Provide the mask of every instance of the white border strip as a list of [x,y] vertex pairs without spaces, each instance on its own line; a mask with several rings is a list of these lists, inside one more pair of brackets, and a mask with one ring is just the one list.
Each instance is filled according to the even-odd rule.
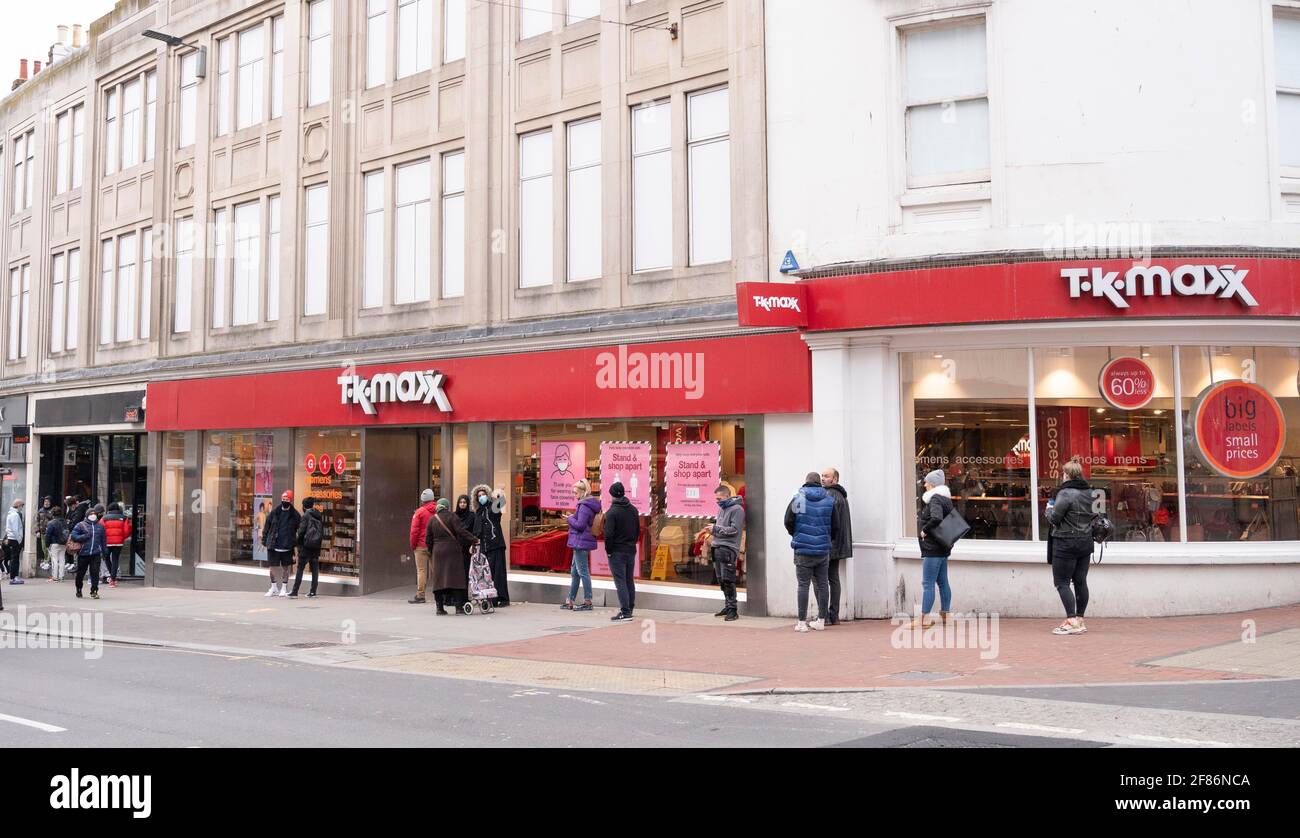
[[[269,569],[210,562],[195,564],[196,571],[211,571],[229,573],[237,573],[249,575],[266,576]],[[359,579],[329,574],[322,574],[318,577],[320,582],[350,586],[359,586]]]
[[158,558],[153,560],[156,565],[172,566],[179,567],[183,565],[182,560],[174,558]]
[[[689,598],[719,600],[723,599],[721,590],[712,588],[692,588],[644,583],[639,579],[635,581],[637,593],[659,594]],[[508,575],[508,581],[514,582],[540,584],[564,587],[569,586],[571,577],[560,575],[511,570]],[[616,590],[613,580],[592,578],[593,589]],[[747,602],[747,592],[737,590],[737,601]]]

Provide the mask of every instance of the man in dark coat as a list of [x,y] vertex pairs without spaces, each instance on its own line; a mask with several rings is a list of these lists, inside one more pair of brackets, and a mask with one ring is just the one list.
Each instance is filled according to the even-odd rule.
[[474,511],[475,523],[473,534],[481,542],[480,547],[488,561],[494,584],[498,595],[491,604],[495,607],[508,607],[510,603],[507,581],[506,540],[501,525],[502,516],[490,487],[484,484],[476,485],[471,494],[471,504]]
[[[798,620],[795,631],[824,630],[829,596],[828,575],[829,555],[835,540],[833,516],[834,502],[828,492],[821,486],[819,473],[810,472],[787,508],[784,518],[785,527],[792,537],[791,542],[798,583]],[[810,583],[813,588],[818,605],[817,619],[806,621]]]
[[604,540],[611,574],[615,583],[620,604],[620,611],[611,619],[615,622],[632,621],[635,602],[635,567],[638,544],[641,532],[638,512],[626,496],[624,487],[621,482],[615,482],[610,487],[609,493],[613,500],[604,517]]
[[311,573],[311,586],[307,597],[312,598],[317,596],[319,577],[319,558],[325,533],[325,524],[321,512],[314,508],[315,502],[313,498],[307,497],[302,501],[303,511],[299,526],[296,531],[296,541],[298,548],[298,565],[292,590],[289,594],[289,598],[297,598],[302,582],[305,569],[310,565]]
[[268,564],[271,580],[271,586],[265,596],[276,596],[289,597],[288,579],[290,570],[294,562],[294,550],[297,544],[297,537],[302,515],[293,507],[293,490],[286,490],[281,497],[281,504],[267,516],[261,537],[263,546],[268,550]]
[[427,525],[425,542],[431,557],[430,587],[433,587],[437,615],[447,615],[444,606],[450,605],[455,613],[461,613],[459,607],[467,598],[468,581],[462,560],[462,548],[481,543],[474,535],[463,527],[458,517],[451,512],[449,501],[444,497],[437,501],[435,514],[431,516]]
[[835,501],[833,520],[835,528],[835,536],[829,558],[828,575],[830,600],[827,617],[827,625],[839,625],[839,613],[841,597],[840,565],[843,560],[852,558],[853,553],[850,510],[847,501],[847,491],[839,484],[840,474],[836,468],[826,468],[821,475],[821,484]]

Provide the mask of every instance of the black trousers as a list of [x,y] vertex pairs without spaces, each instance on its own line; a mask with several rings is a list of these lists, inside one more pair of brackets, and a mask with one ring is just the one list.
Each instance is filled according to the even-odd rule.
[[1078,546],[1070,540],[1053,539],[1052,564],[1053,580],[1065,610],[1067,618],[1083,617],[1089,601],[1087,578],[1092,552],[1092,541],[1087,541]]
[[633,553],[609,554],[608,558],[610,571],[616,586],[621,611],[628,614],[633,612],[635,605],[634,563],[637,555]]
[[510,605],[507,581],[507,573],[506,552],[504,548],[487,551],[487,557],[495,588],[498,595],[492,601],[493,606]]
[[11,580],[18,577],[20,570],[22,547],[22,543],[6,539],[3,544],[3,552],[6,568],[9,574]]
[[91,589],[92,593],[99,591],[100,563],[101,558],[99,554],[87,556],[78,554],[77,559],[77,568],[75,582],[77,591],[81,592],[88,569],[90,574]]
[[296,575],[292,593],[296,595],[300,589],[306,567],[310,564],[311,572],[311,584],[310,593],[315,594],[317,590],[319,577],[319,549],[304,548],[299,548]]
[[829,562],[828,569],[828,579],[830,600],[827,611],[827,618],[832,622],[838,622],[841,597],[840,565],[845,560],[832,558]]
[[728,547],[715,547],[711,550],[719,586],[724,596],[724,609],[735,613],[738,607],[737,602],[737,554]]

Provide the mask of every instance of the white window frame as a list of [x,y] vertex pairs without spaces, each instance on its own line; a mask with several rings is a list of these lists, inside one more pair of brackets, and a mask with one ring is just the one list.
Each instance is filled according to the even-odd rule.
[[[676,227],[673,217],[673,186],[672,101],[669,97],[634,106],[631,110],[630,141],[631,145],[632,171],[631,200],[632,204],[631,221],[632,225],[631,238],[634,273],[645,273],[671,269],[674,262],[674,242]],[[658,207],[659,214],[666,214],[667,219],[668,241],[666,247],[667,259],[644,257],[637,245],[637,231],[641,222],[641,209],[635,185],[640,167],[655,164],[662,165],[666,159],[668,166],[668,193],[666,207]],[[666,144],[637,149],[637,112],[652,108],[660,108],[668,120]],[[650,215],[655,215],[656,208],[646,207]],[[656,250],[664,248],[663,242],[656,242]]]
[[[466,247],[465,230],[465,150],[445,152],[442,156],[442,197],[440,225],[441,279],[442,298],[447,299],[463,297],[465,292]],[[448,163],[459,158],[460,179],[458,183],[448,175]],[[459,217],[459,235],[455,235],[456,231],[455,225],[448,220]],[[450,262],[452,255],[458,255],[459,262],[458,268]]]
[[72,118],[72,109],[69,108],[58,114],[55,121],[56,141],[56,178],[55,195],[61,195],[70,190],[71,170]]
[[70,109],[72,116],[71,176],[71,189],[78,189],[82,186],[84,174],[85,106],[83,102]]
[[[104,119],[104,168],[106,175],[123,172],[153,161],[156,152],[157,110],[157,71],[149,67],[141,67],[103,87]],[[130,108],[127,102],[128,87],[138,89],[138,101]]]
[[261,298],[263,293],[262,270],[264,263],[262,256],[262,238],[265,231],[262,202],[259,198],[234,205],[231,209],[232,226],[231,293],[231,327],[241,327],[259,324],[261,315]]
[[217,57],[217,67],[216,90],[214,98],[215,116],[214,123],[214,136],[225,136],[231,132],[231,111],[233,106],[232,69],[234,42],[235,35],[227,35],[217,41],[216,49]]
[[566,26],[573,25],[588,20],[599,18],[601,11],[600,7],[601,5],[600,0],[586,0],[584,1],[595,6],[588,14],[582,9],[575,10],[575,6],[579,6],[584,0],[565,0],[566,22]]
[[75,351],[78,345],[80,280],[80,248],[71,249],[54,253],[51,259],[52,292],[51,297],[51,354],[55,355]]
[[9,334],[7,359],[12,362],[27,358],[30,315],[31,272],[30,262],[10,268],[9,304]]
[[230,294],[230,267],[229,252],[230,212],[228,208],[222,207],[213,211],[211,228],[212,232],[210,246],[212,271],[210,284],[211,292],[209,300],[211,308],[210,328],[215,331],[229,327],[228,302]]
[[177,216],[174,224],[176,232],[174,244],[175,248],[174,307],[172,325],[172,334],[184,334],[190,332],[192,327],[192,313],[194,262],[194,220],[192,216]]
[[[723,85],[688,93],[685,102],[687,133],[688,264],[692,266],[727,263],[732,259],[732,240],[731,224],[732,212],[730,134],[731,126],[729,86]],[[701,179],[696,172],[696,154],[705,149],[715,150],[718,145],[725,146],[727,167],[725,171],[726,191],[725,200],[720,202],[726,211],[726,222],[721,233],[724,239],[725,251],[700,253],[697,249],[701,244],[705,223],[722,215],[718,207],[696,206],[703,201],[697,199],[697,187]],[[696,134],[696,124],[691,112],[694,99],[725,92],[727,101],[727,128],[720,132]]]
[[1286,191],[1294,193],[1300,192],[1300,161],[1289,164],[1282,158],[1282,144],[1280,118],[1282,109],[1281,102],[1285,99],[1294,99],[1300,104],[1300,85],[1284,85],[1277,73],[1277,65],[1280,61],[1280,43],[1276,33],[1279,20],[1284,19],[1300,27],[1300,6],[1273,6],[1272,25],[1274,34],[1272,47],[1274,54],[1273,74],[1275,89],[1275,100],[1273,104],[1273,111],[1277,116],[1278,126],[1278,160],[1280,175],[1291,182]]
[[[329,296],[329,233],[330,211],[329,184],[325,182],[308,185],[303,190],[304,269],[302,273],[303,279],[303,317],[325,316],[328,312]],[[313,194],[319,196],[324,209],[320,217],[312,218],[311,211]]]
[[[392,300],[394,307],[428,302],[431,298],[432,274],[433,214],[432,194],[433,166],[430,157],[404,162],[394,168],[394,217],[393,231],[394,275]],[[422,179],[424,190],[404,199],[403,178],[405,174],[417,190]],[[409,225],[411,238],[408,242],[403,235],[403,230]]]
[[235,130],[239,131],[261,123],[269,111],[266,71],[269,53],[268,49],[270,22],[264,21],[241,30],[235,35],[236,41]]
[[267,197],[266,223],[267,227],[265,319],[268,323],[278,321],[281,286],[281,219],[282,203],[280,195],[276,194]]
[[117,266],[116,257],[116,237],[108,237],[100,241],[100,276],[98,301],[100,317],[99,330],[99,346],[109,346],[113,343],[115,324],[115,301],[114,284]]
[[517,26],[518,40],[524,40],[552,33],[554,29],[554,11],[545,8],[552,5],[552,0],[531,0],[526,4],[522,3],[516,4],[517,12]]
[[[305,102],[308,107],[324,104],[330,100],[332,88],[332,0],[311,0],[305,7],[308,40],[306,54],[306,93]],[[312,22],[318,18],[314,11],[322,9],[323,30],[313,26]]]
[[397,45],[396,78],[400,79],[431,70],[433,62],[432,22],[433,18],[433,0],[397,0]]
[[468,4],[471,0],[443,0],[442,39],[443,54],[442,63],[447,64],[464,59],[467,53],[468,23]]
[[284,15],[280,14],[270,18],[271,61],[270,66],[270,89],[269,118],[273,120],[283,117],[284,61],[284,48],[285,30]]
[[[603,274],[603,145],[604,128],[601,118],[599,116],[566,123],[566,166],[565,209],[566,249],[565,258],[566,282],[578,282],[599,279]],[[575,200],[575,182],[577,178],[590,176],[594,172],[596,183],[596,200],[595,227],[580,226],[578,213],[580,208]],[[597,155],[594,161],[575,161],[573,136],[574,130],[596,125],[597,141]],[[576,273],[574,255],[581,247],[595,247],[595,272]]]
[[389,250],[386,228],[387,214],[387,168],[379,168],[362,174],[363,219],[362,234],[362,249],[363,253],[361,306],[362,310],[383,308],[385,300],[386,272],[386,257]]
[[198,79],[196,75],[198,56],[197,50],[181,56],[179,60],[177,114],[177,148],[182,149],[195,144],[197,135],[198,97]]
[[[519,135],[517,157],[519,168],[517,193],[519,205],[517,230],[518,234],[517,287],[521,289],[549,287],[554,284],[554,130],[550,127]],[[524,169],[524,147],[529,141],[547,136],[546,169],[535,173],[526,173]],[[534,222],[542,231],[553,231],[537,237],[538,242],[546,242],[545,259],[531,270],[527,264],[527,257],[525,227]],[[545,186],[547,201],[538,207],[545,207],[545,217],[530,221],[525,214],[528,203],[524,194]]]
[[365,90],[387,84],[389,72],[388,67],[390,33],[389,28],[389,0],[367,0],[365,47],[366,51],[365,78]]

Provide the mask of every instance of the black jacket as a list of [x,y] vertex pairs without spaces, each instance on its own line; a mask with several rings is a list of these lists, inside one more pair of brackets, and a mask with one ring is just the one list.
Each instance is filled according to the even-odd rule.
[[299,524],[296,529],[295,542],[300,549],[319,553],[321,546],[309,547],[304,544],[304,539],[306,535],[306,529],[309,518],[315,519],[319,524],[324,539],[325,526],[322,514],[314,507],[304,511],[301,517]]
[[938,487],[931,493],[928,502],[923,499],[918,518],[918,531],[922,555],[926,557],[946,557],[950,555],[950,548],[944,546],[930,537],[930,532],[955,508],[947,487]]
[[301,515],[291,504],[288,510],[279,505],[269,513],[266,519],[262,535],[262,544],[270,550],[292,551],[297,543],[298,528],[301,522]]
[[605,511],[604,526],[604,540],[607,554],[629,555],[635,554],[640,536],[640,522],[637,510],[626,497],[614,499],[609,509]]
[[835,500],[833,515],[834,535],[832,549],[830,555],[830,560],[853,558],[853,546],[850,511],[847,502],[847,491],[838,483],[827,487],[827,491]]
[[475,498],[474,524],[471,530],[472,534],[479,540],[481,549],[485,552],[491,552],[505,549],[506,545],[505,538],[501,528],[502,514],[492,509],[493,502],[491,497],[487,505],[478,505]]
[[1050,535],[1053,539],[1074,540],[1086,540],[1090,546],[1092,542],[1091,526],[1093,518],[1092,508],[1093,502],[1092,489],[1085,480],[1069,480],[1062,484],[1056,495],[1054,505],[1046,516],[1051,525]]
[[90,509],[91,505],[89,500],[83,500],[75,506],[68,516],[69,526],[74,526],[84,520]]

